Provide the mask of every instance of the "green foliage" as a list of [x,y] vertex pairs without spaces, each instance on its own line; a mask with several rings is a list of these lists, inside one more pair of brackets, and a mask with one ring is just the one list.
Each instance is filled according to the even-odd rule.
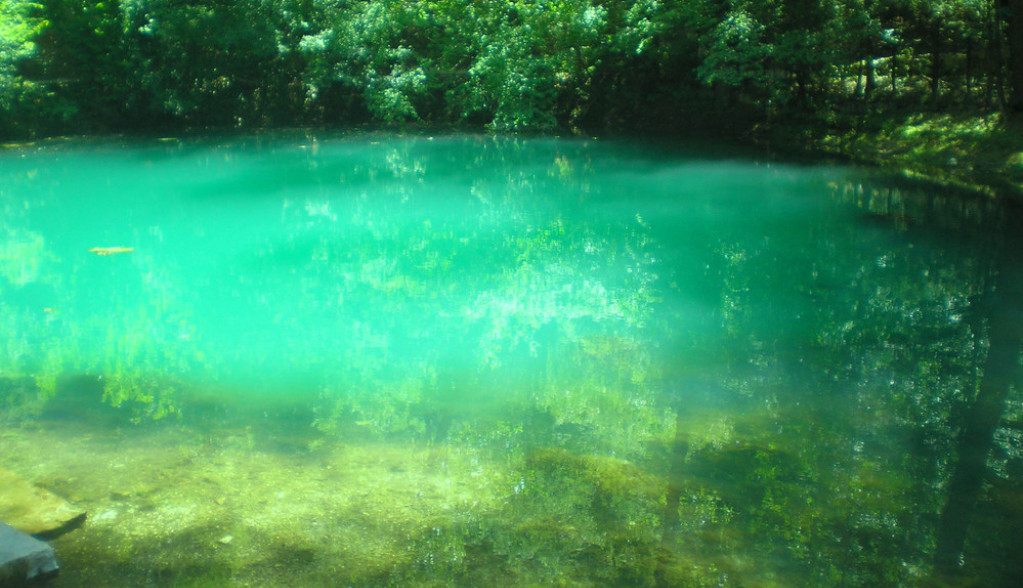
[[21,0],[3,0],[0,4],[0,135],[19,135],[31,130],[34,123],[26,118],[39,112],[35,108],[36,103],[49,100],[40,84],[22,75],[21,66],[35,56],[37,49],[35,40],[46,25],[45,21],[34,16],[38,4]]
[[701,78],[710,83],[717,82],[732,86],[740,86],[747,83],[761,88],[767,85],[766,68],[767,63],[774,50],[773,46],[765,41],[765,27],[746,11],[741,9],[730,14],[712,30],[708,55],[698,70]]
[[273,4],[260,2],[182,3],[154,0],[128,6],[123,18],[125,62],[140,85],[132,98],[141,116],[148,112],[201,124],[240,125],[263,120],[269,106],[286,111],[290,108],[292,73],[277,37],[288,37],[288,28],[273,26]]
[[468,114],[481,111],[493,114],[491,127],[501,130],[551,130],[561,122],[571,122],[572,113],[566,119],[558,109],[566,100],[582,110],[593,90],[592,83],[606,51],[604,45],[607,34],[607,9],[602,5],[576,1],[550,3],[518,0],[504,3],[491,18],[495,26],[475,39],[472,53],[475,58],[469,70]]
[[388,0],[380,2],[352,3],[338,8],[335,14],[325,13],[324,28],[305,34],[299,44],[299,49],[310,65],[307,83],[312,96],[318,96],[325,86],[339,84],[358,97],[372,116],[378,121],[392,123],[420,119],[415,103],[427,90],[427,69],[433,60],[430,53],[415,45],[426,41],[427,35],[440,33],[431,22],[431,9],[428,5]]
[[18,62],[34,54],[35,46],[33,40],[39,31],[39,23],[29,15],[30,3],[13,0],[3,0],[0,4],[0,108],[7,110],[12,106],[11,101],[15,96],[15,85],[20,82],[17,69]]
[[888,169],[908,174],[922,175],[949,184],[990,193],[1023,194],[1023,167],[1017,163],[1022,146],[1019,138],[1023,135],[1023,122],[998,114],[977,114],[964,112],[935,115],[908,113],[882,115],[866,120],[838,119],[827,134],[802,138],[820,151],[845,153]]
[[258,126],[316,121],[348,123],[469,122],[504,131],[547,131],[630,118],[638,122],[684,108],[708,110],[724,97],[724,106],[740,101],[760,111],[813,110],[858,99],[873,101],[880,91],[900,100],[995,105],[1003,103],[1010,60],[994,0],[889,3],[866,0],[689,1],[684,3],[562,0],[557,1],[395,0],[255,0],[214,2],[57,0],[4,0],[0,10],[0,109],[8,133],[82,131],[162,125]]

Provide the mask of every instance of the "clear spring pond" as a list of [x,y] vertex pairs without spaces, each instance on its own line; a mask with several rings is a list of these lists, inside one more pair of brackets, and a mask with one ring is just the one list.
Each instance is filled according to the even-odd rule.
[[847,166],[779,161],[754,154],[661,141],[285,134],[207,139],[67,141],[0,151],[0,465],[89,511],[86,524],[53,540],[62,569],[53,587],[242,586],[1019,586],[1023,572],[1023,413],[1019,361],[1023,301],[1018,218],[994,202]]

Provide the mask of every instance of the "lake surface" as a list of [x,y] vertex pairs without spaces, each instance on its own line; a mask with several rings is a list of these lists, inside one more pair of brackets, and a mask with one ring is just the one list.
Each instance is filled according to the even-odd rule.
[[0,151],[0,465],[87,508],[87,524],[53,541],[63,568],[53,586],[814,586],[1019,585],[1023,579],[1023,399],[1019,387],[1023,305],[1018,216],[991,201],[848,166],[783,161],[722,148],[659,141],[289,134],[221,138],[69,141]]

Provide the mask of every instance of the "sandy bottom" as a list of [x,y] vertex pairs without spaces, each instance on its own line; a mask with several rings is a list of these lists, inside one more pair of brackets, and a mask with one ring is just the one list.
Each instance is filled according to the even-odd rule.
[[502,475],[503,467],[479,452],[460,447],[377,443],[348,444],[315,437],[309,427],[290,432],[270,426],[197,430],[178,424],[114,428],[67,421],[40,421],[27,425],[6,427],[0,435],[0,464],[88,510],[86,525],[54,541],[62,569],[53,586],[298,586],[392,584],[416,575],[429,584],[429,563],[415,560],[431,557],[440,536],[467,517],[484,515],[515,494],[515,482]]
[[[243,418],[133,424],[64,413],[61,418],[46,418],[5,426],[0,433],[0,465],[87,510],[87,523],[52,542],[62,568],[52,587],[158,587],[481,586],[593,588],[607,586],[747,586],[761,588],[806,584],[806,570],[779,556],[762,518],[735,515],[744,504],[751,513],[756,506],[740,495],[754,445],[714,419],[691,421],[689,475],[668,479],[620,458],[549,446],[523,447],[493,442],[438,443],[372,440],[353,426],[352,434],[324,435],[303,419],[248,414]],[[801,496],[806,490],[797,484],[757,479],[756,487]],[[814,524],[813,513],[795,509],[788,515],[799,524]]]

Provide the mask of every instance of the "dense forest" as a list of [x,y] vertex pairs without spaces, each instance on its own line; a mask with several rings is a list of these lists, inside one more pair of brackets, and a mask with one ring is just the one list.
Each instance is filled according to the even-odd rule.
[[769,120],[773,117],[897,108],[1023,112],[1023,0],[206,0],[0,0],[0,137],[175,128],[415,123],[485,126],[498,130],[682,128],[706,120]]

